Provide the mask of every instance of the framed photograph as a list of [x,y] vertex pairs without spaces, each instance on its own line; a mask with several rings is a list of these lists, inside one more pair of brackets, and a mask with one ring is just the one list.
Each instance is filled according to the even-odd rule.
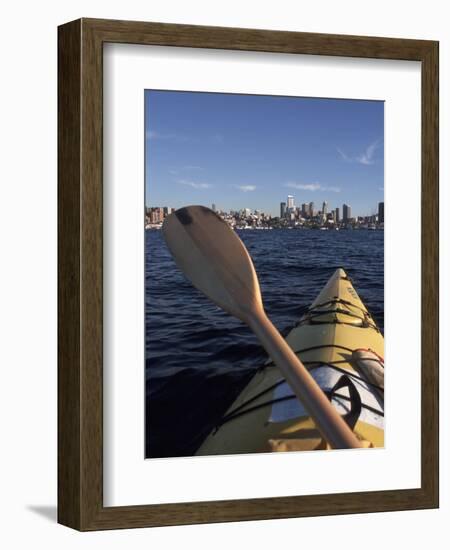
[[81,531],[430,508],[438,507],[438,42],[429,41],[86,19],[59,26],[58,93],[59,346],[58,355],[58,522]]

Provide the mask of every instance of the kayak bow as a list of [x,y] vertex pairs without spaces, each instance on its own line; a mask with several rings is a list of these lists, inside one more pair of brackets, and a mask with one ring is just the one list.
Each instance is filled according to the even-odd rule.
[[[287,342],[331,401],[333,405],[367,447],[384,447],[384,338],[343,269],[337,269],[310,307],[286,337]],[[311,450],[327,448],[311,417],[292,391],[278,368],[269,361],[261,366],[212,432],[197,451],[197,455],[229,454],[258,452]]]

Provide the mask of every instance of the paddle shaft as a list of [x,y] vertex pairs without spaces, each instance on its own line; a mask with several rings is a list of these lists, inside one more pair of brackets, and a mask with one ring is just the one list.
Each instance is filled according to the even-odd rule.
[[324,438],[332,448],[362,448],[361,443],[343,419],[332,405],[325,394],[265,314],[263,310],[254,313],[249,319],[248,324],[260,341],[273,361],[280,369],[292,389],[312,418]]
[[352,448],[361,446],[357,438],[334,408],[313,378],[265,315],[257,276],[249,254],[245,246],[236,234],[215,212],[202,206],[190,206],[179,209],[164,220],[163,233],[170,250],[180,268],[196,287],[224,310],[247,323],[253,330],[273,360],[278,366],[297,396],[313,419],[326,441],[334,448]]

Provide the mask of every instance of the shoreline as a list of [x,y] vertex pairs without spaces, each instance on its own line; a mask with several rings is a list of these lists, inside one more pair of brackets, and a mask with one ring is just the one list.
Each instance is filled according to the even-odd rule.
[[[267,227],[260,226],[252,227],[241,227],[229,226],[236,231],[253,231],[284,230],[311,231],[329,231],[333,232],[340,231],[351,231],[384,232],[384,227],[367,227],[363,226],[349,227],[335,227],[315,226],[311,227],[307,226],[271,227],[273,226]],[[160,225],[145,226],[145,231],[158,231],[162,229],[162,224]]]

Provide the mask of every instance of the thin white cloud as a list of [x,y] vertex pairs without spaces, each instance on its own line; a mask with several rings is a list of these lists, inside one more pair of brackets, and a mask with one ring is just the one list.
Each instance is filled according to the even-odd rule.
[[234,185],[235,188],[243,192],[251,192],[256,190],[258,186],[254,185]]
[[325,186],[318,183],[303,183],[289,182],[285,184],[285,187],[293,188],[294,189],[308,191],[312,192],[319,191],[326,191],[339,193],[342,190],[336,186]]
[[213,186],[212,184],[200,182],[191,181],[191,180],[180,179],[176,181],[178,182],[177,183],[184,185],[189,186],[195,189],[202,190],[212,188]]
[[364,165],[371,165],[375,163],[374,155],[380,144],[380,140],[376,140],[369,145],[361,154],[354,157],[349,156],[339,148],[335,148],[344,162],[356,163]]
[[300,190],[315,191],[320,190],[321,188],[320,184],[316,183],[301,183],[289,182],[284,185],[287,187]]
[[379,144],[378,140],[368,146],[364,152],[358,157],[357,156],[357,161],[361,164],[369,165],[374,163],[374,154]]
[[345,154],[340,148],[336,148],[337,151],[343,160],[347,162],[352,162],[352,159]]

